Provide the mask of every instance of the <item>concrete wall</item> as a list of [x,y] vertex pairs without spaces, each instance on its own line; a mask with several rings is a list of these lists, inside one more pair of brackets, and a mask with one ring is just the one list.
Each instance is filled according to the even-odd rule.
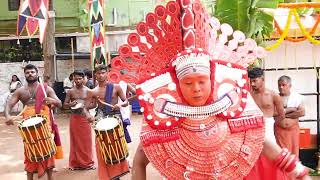
[[[320,67],[320,46],[314,45],[307,41],[297,43],[285,42],[281,43],[280,47],[270,52],[264,62],[264,68],[269,69],[275,69],[272,71],[266,71],[265,73],[266,87],[270,89],[274,90],[278,92],[277,81],[279,77],[283,75],[287,75],[291,77],[293,81],[293,90],[300,93],[317,93],[317,79],[319,76],[315,69],[296,70],[288,70],[288,68],[311,67]],[[317,104],[316,100],[317,96],[313,95],[314,96],[305,96],[306,116],[300,119],[309,120],[317,120]],[[312,134],[316,134],[317,127],[316,122],[300,122],[301,127],[306,128],[310,128]],[[268,42],[269,45],[275,43],[275,41],[271,41],[273,42]],[[286,70],[277,70],[283,68]]]
[[[4,104],[7,97],[9,93],[9,84],[11,80],[11,76],[15,74],[16,75],[17,75],[24,85],[26,83],[25,80],[23,70],[23,64],[21,63],[1,63],[0,80],[0,112],[3,112],[4,108]],[[58,81],[63,82],[64,78],[69,77],[69,74],[73,72],[72,60],[58,60],[57,63],[57,75]],[[89,68],[90,70],[90,66],[89,59],[84,59],[82,60],[75,60],[74,67],[76,69],[80,69]],[[39,69],[39,75],[42,76],[43,74],[43,61],[33,61],[32,64],[36,65]]]

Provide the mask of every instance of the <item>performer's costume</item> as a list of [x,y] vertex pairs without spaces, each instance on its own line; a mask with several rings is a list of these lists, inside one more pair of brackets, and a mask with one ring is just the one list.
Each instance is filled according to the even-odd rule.
[[[98,174],[99,180],[103,180],[114,179],[118,178],[128,173],[129,173],[129,168],[128,161],[124,160],[118,163],[113,164],[113,165],[109,164],[106,164],[102,157],[101,152],[98,142],[96,138],[96,151],[98,163]],[[117,116],[122,119],[120,111],[111,111],[111,107],[107,106],[103,109],[99,108],[97,108],[97,119],[108,116]],[[106,87],[105,99],[105,103],[106,102],[110,104],[112,99],[113,88],[113,84],[108,83]]]
[[70,143],[69,164],[69,168],[74,169],[88,169],[93,167],[94,163],[93,159],[92,146],[92,134],[91,127],[86,118],[82,113],[82,109],[78,109],[76,110],[72,110],[72,113],[70,119]]
[[[254,166],[250,172],[244,179],[247,180],[253,180],[257,179],[262,180],[267,180],[271,179],[280,180],[286,180],[287,176],[285,172],[280,170],[277,166],[275,166],[274,162],[268,159],[265,155],[261,154]],[[275,121],[273,117],[268,117],[270,118],[265,118],[265,139],[267,139],[276,145],[276,141],[274,133],[274,125]]]
[[61,143],[58,128],[54,121],[53,117],[48,106],[44,105],[43,106],[44,93],[40,87],[39,85],[36,91],[35,104],[34,106],[27,106],[22,115],[24,119],[37,114],[40,114],[44,116],[48,119],[49,119],[48,123],[52,133],[54,134],[54,141],[56,145],[57,148],[56,153],[54,157],[49,157],[47,160],[38,162],[32,161],[28,159],[25,151],[25,160],[24,162],[26,171],[32,173],[38,173],[38,177],[39,177],[43,176],[46,171],[46,170],[51,169],[55,167],[55,163],[54,159],[62,159],[63,156]]
[[[248,91],[248,81],[246,67],[256,59],[264,56],[265,52],[262,47],[258,47],[254,40],[245,38],[243,32],[233,30],[229,24],[222,24],[214,17],[210,18],[199,1],[190,1],[168,2],[166,6],[156,6],[154,13],[148,13],[144,22],[137,23],[137,33],[131,33],[128,37],[128,44],[122,45],[119,49],[119,57],[114,58],[111,63],[112,68],[108,75],[108,79],[117,82],[121,80],[137,83],[136,90],[146,124],[143,128],[140,136],[144,151],[149,160],[162,175],[169,179],[243,179],[251,170],[261,153],[264,141],[264,121],[263,114],[254,102]],[[189,106],[182,95],[179,84],[179,80],[186,75],[198,72],[210,74],[211,84],[211,94],[204,106]],[[290,153],[283,151],[278,160],[281,167],[289,162]],[[283,167],[286,171],[291,172],[291,168]],[[299,171],[298,175],[304,175],[305,171]]]
[[[275,132],[277,143],[282,147],[286,148],[294,154],[299,156],[299,139],[300,129],[298,119],[293,119],[290,121],[295,121],[295,122],[291,127],[285,128],[280,127],[277,123],[275,126]],[[288,98],[286,105],[286,107],[292,107],[296,108],[303,103],[303,96],[295,92],[291,92]]]

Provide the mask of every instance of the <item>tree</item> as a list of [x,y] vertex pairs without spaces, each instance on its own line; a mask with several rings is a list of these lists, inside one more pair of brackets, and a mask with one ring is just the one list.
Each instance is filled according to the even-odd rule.
[[227,23],[231,25],[234,30],[240,30],[245,33],[247,37],[250,37],[254,39],[259,42],[261,42],[263,38],[269,37],[273,30],[273,16],[264,10],[270,8],[274,9],[277,8],[279,2],[283,2],[283,0],[217,0],[215,6],[215,10],[214,15],[219,19],[221,23]]

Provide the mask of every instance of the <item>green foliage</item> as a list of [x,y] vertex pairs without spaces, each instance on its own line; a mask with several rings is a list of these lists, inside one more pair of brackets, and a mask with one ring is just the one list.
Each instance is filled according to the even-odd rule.
[[249,16],[250,4],[251,4],[249,0],[218,0],[216,1],[215,12],[215,16],[219,19],[221,23],[227,23],[231,25],[234,29],[240,30],[244,32],[248,32],[249,22]]
[[246,36],[255,39],[259,42],[264,38],[269,36],[273,31],[273,16],[263,11],[263,9],[270,8],[274,9],[278,7],[279,0],[217,0],[215,8],[215,16],[223,23],[227,23],[231,25],[234,30],[240,30],[246,34]]

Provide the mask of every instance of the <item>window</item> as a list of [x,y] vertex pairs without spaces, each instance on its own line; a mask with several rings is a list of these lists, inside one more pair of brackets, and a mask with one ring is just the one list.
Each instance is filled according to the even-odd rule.
[[18,11],[19,9],[20,4],[20,0],[8,0],[8,7],[9,11]]

